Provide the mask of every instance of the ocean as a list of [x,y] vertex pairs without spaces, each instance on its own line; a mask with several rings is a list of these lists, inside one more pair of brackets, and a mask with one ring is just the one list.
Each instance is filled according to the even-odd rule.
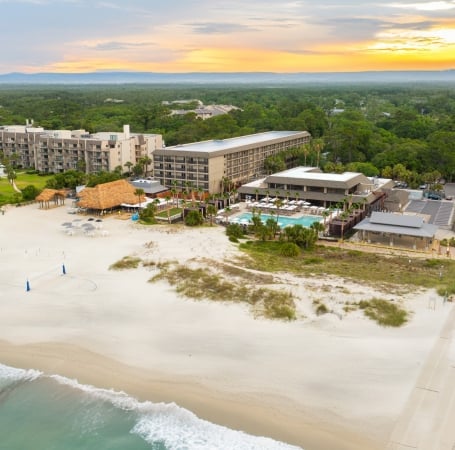
[[14,368],[0,364],[0,450],[204,450],[297,450],[301,448],[267,438],[249,435],[243,432],[229,429],[198,418],[195,414],[173,403],[141,402],[123,392],[96,388],[58,375],[45,375],[38,371]]

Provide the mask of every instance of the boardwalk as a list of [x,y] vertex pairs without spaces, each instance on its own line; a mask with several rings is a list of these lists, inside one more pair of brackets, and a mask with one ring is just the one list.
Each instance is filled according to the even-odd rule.
[[455,320],[455,307],[446,303],[443,307],[452,309],[438,339],[423,365],[419,376],[406,405],[394,428],[386,450],[403,450],[407,449],[430,450],[455,450],[455,353],[453,347]]

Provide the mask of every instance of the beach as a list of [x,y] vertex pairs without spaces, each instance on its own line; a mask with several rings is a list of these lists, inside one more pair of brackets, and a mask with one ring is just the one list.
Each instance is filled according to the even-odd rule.
[[[451,415],[451,395],[443,422],[436,406],[429,411],[430,416],[409,417],[408,406],[436,346],[441,367],[435,382],[440,390],[450,387],[455,357],[452,335],[453,303],[444,303],[432,289],[401,293],[382,293],[371,288],[339,279],[297,278],[287,274],[274,274],[275,282],[290,290],[298,299],[298,320],[289,322],[254,317],[247,305],[191,300],[180,296],[164,281],[148,282],[159,271],[157,265],[172,261],[188,265],[196,259],[203,265],[234,261],[239,252],[235,243],[229,242],[222,227],[144,226],[114,216],[90,221],[94,228],[87,232],[89,216],[69,215],[67,206],[45,210],[33,204],[22,207],[10,207],[0,219],[0,255],[2,263],[0,301],[0,364],[60,375],[88,385],[125,392],[142,401],[174,403],[193,412],[202,419],[253,435],[267,437],[309,450],[400,449],[403,435],[410,429],[425,443],[430,432],[414,424],[430,420],[438,429],[440,446],[419,446],[414,448],[443,450],[455,442],[455,438],[444,421]],[[369,299],[375,296],[394,300],[411,312],[410,322],[398,329],[380,327],[357,311],[345,315],[342,308],[346,301]],[[134,256],[156,264],[123,271],[110,270],[111,265],[126,256]],[[333,313],[317,317],[312,303],[317,298],[325,298]],[[443,336],[448,345],[440,350],[437,346]]]

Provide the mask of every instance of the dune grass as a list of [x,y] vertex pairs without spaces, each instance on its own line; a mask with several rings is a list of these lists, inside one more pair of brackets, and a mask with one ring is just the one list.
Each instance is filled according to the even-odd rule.
[[223,274],[217,273],[207,268],[192,268],[183,265],[175,264],[162,267],[160,272],[148,281],[153,282],[164,279],[175,288],[179,294],[192,299],[199,300],[205,299],[214,301],[231,302],[240,302],[248,304],[256,315],[272,319],[294,320],[296,316],[296,308],[293,296],[290,292],[262,287],[258,288],[254,285],[232,281],[225,278]]
[[141,259],[137,257],[127,256],[125,256],[120,260],[112,264],[109,268],[111,270],[125,270],[134,269],[138,267],[141,262]]
[[401,326],[407,322],[408,312],[397,306],[397,305],[386,300],[374,298],[368,301],[360,301],[358,305],[361,310],[363,311],[366,316],[375,321],[380,325],[388,327],[397,327]]
[[442,292],[455,293],[455,262],[450,260],[415,258],[399,256],[389,256],[335,247],[317,246],[313,251],[303,252],[295,257],[283,257],[280,253],[280,242],[273,242],[249,241],[238,246],[246,255],[235,262],[245,268],[273,273],[278,272],[287,272],[302,276],[319,275],[317,276],[331,275],[376,286],[381,285],[385,291],[391,291],[399,293],[414,288],[435,288]]

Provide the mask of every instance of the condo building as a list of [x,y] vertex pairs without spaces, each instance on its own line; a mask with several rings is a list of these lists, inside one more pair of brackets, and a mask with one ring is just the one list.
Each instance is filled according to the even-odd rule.
[[157,134],[135,134],[130,132],[129,125],[124,125],[122,132],[103,132],[91,134],[84,130],[46,130],[40,127],[34,127],[32,123],[27,122],[25,126],[18,125],[8,126],[0,126],[0,150],[7,157],[13,159],[16,167],[27,169],[35,169],[42,173],[59,173],[74,169],[83,170],[87,173],[96,173],[102,171],[112,171],[119,166],[126,172],[125,163],[130,162],[134,165],[140,158],[147,157],[152,158],[154,150],[163,147],[162,136]]
[[190,185],[194,188],[213,194],[222,192],[223,179],[228,179],[237,186],[257,178],[264,174],[264,163],[267,157],[291,148],[299,147],[310,142],[311,135],[305,131],[272,131],[226,139],[205,141],[173,146],[155,150],[153,158],[154,178],[158,180],[161,184],[169,187],[175,185],[182,189]]

